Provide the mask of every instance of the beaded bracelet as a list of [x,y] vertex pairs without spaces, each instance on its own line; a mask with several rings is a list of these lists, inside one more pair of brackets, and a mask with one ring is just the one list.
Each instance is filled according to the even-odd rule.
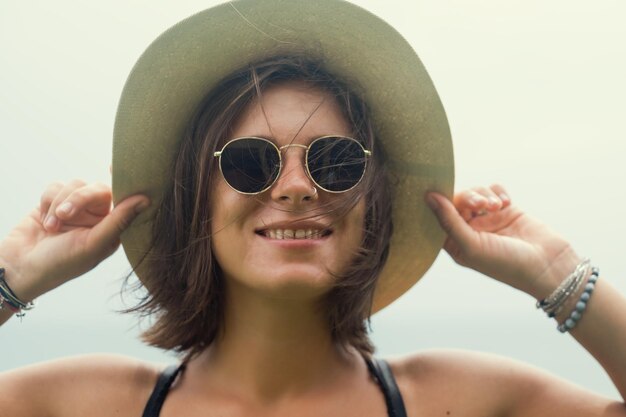
[[24,311],[30,310],[35,307],[33,302],[25,302],[21,301],[8,285],[4,278],[5,270],[4,268],[0,268],[0,310],[6,306],[11,312],[16,313],[17,316],[21,318],[25,315]]
[[593,267],[591,273],[584,290],[569,317],[561,324],[556,327],[562,333],[572,330],[581,319],[595,288],[595,285],[599,276],[599,270],[597,267]]

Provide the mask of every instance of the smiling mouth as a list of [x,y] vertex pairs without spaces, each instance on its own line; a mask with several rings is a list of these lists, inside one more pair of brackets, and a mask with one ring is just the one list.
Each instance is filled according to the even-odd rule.
[[321,239],[329,236],[333,232],[329,229],[266,229],[257,231],[256,234],[260,235],[269,239],[280,240],[293,240],[316,239]]

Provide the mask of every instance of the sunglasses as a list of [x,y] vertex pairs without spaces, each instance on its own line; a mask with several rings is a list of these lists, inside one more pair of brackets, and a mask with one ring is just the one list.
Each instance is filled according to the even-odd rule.
[[340,193],[348,191],[357,186],[363,178],[371,152],[367,150],[355,139],[341,136],[324,136],[314,140],[307,146],[299,144],[290,144],[279,147],[269,140],[258,137],[243,137],[233,139],[226,143],[221,150],[214,153],[214,157],[218,157],[220,170],[225,180],[231,188],[240,193],[248,195],[253,195],[261,193],[267,190],[277,181],[282,169],[282,151],[290,147],[298,147],[306,150],[305,157],[306,174],[319,189],[332,193]]

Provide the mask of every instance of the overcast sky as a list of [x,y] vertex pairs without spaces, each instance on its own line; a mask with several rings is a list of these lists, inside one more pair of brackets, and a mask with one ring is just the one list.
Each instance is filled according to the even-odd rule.
[[[455,149],[457,189],[500,182],[508,188],[515,203],[565,235],[581,255],[589,256],[601,269],[601,276],[626,293],[626,270],[622,253],[626,228],[622,215],[626,201],[624,188],[626,144],[626,54],[626,3],[619,1],[454,0],[446,1],[359,0],[354,2],[382,17],[398,29],[417,50],[438,89],[449,118]],[[42,191],[50,182],[74,179],[109,182],[112,124],[119,94],[129,70],[144,48],[161,32],[184,17],[217,3],[212,1],[121,1],[93,2],[62,0],[0,1],[0,239],[37,204]],[[600,367],[569,335],[559,334],[554,323],[535,310],[533,298],[454,264],[444,252],[416,288],[373,318],[374,340],[382,356],[435,347],[450,347],[494,352],[534,364],[598,392],[618,399],[618,394]],[[121,250],[88,274],[40,298],[39,305],[20,322],[14,318],[0,329],[0,370],[57,357],[86,352],[115,352],[155,361],[172,362],[176,359],[140,344],[134,317],[113,313],[122,306],[116,294],[129,264]]]

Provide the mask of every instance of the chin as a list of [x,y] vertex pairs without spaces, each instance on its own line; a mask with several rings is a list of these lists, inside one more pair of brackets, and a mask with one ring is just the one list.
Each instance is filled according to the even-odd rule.
[[273,269],[266,275],[255,274],[252,278],[252,276],[240,283],[268,296],[288,300],[313,300],[321,297],[333,288],[335,278],[327,271],[307,265],[295,267],[293,266]]

